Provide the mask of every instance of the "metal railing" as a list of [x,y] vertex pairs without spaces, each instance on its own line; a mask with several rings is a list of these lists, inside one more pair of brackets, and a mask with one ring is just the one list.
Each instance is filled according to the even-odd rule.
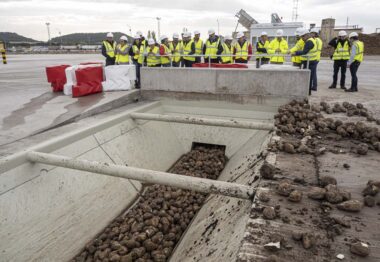
[[[164,57],[169,58],[170,62],[170,67],[173,67],[173,58],[176,57],[180,57],[180,62],[182,61],[183,57],[188,57],[203,58],[205,62],[207,60],[207,64],[208,62],[208,67],[211,68],[211,59],[216,59],[214,58],[210,58],[211,56],[214,57],[218,58],[225,57],[235,57],[237,56],[232,54],[230,55],[225,54],[217,55],[207,55],[201,54],[191,55],[187,55],[182,53],[180,54],[159,55],[154,55],[154,57],[158,57],[159,58]],[[262,58],[281,57],[287,58],[289,57],[293,57],[292,55],[286,54],[251,54],[253,55],[249,55],[250,59],[248,59],[247,63],[250,61],[256,61],[257,58],[259,58],[258,68],[260,68],[262,64]],[[308,69],[309,67],[310,59],[311,55],[302,55],[302,57],[306,58],[306,65],[307,66],[302,69]],[[147,66],[145,62],[145,59],[150,55],[146,53],[143,54],[144,58],[144,62],[140,65],[143,67]],[[233,62],[229,64],[241,64],[243,63],[238,63]]]

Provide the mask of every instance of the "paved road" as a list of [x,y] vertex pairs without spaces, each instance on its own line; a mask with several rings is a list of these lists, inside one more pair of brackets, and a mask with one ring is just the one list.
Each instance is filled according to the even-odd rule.
[[[45,66],[60,64],[77,64],[81,62],[95,62],[104,60],[101,55],[95,54],[58,54],[56,55],[8,55],[8,65],[0,65],[0,146],[27,136],[49,126],[63,122],[68,118],[85,111],[105,103],[119,98],[122,94],[113,92],[111,93],[103,93],[86,97],[75,99],[56,93],[52,93],[49,85],[46,80],[45,70]],[[380,57],[367,57],[366,60],[359,69],[359,88],[374,89],[380,90]],[[325,92],[325,89],[331,84],[332,72],[332,60],[322,60],[318,68],[319,84],[320,91],[316,95],[328,95],[335,92]],[[347,84],[349,87],[350,77],[348,73]],[[337,93],[342,90],[336,90]]]

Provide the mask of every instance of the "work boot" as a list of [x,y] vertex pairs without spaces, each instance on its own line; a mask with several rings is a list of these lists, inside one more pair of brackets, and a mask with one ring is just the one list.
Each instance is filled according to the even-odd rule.
[[336,87],[336,85],[333,84],[327,88],[331,89],[335,89]]
[[344,90],[346,90],[348,89],[344,86],[339,87]]
[[351,89],[346,89],[343,91],[348,92],[357,92],[355,90],[350,88]]

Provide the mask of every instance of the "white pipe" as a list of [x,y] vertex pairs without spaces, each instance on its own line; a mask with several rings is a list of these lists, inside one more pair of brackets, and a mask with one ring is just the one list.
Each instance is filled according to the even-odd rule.
[[211,193],[246,199],[252,199],[255,191],[254,188],[244,185],[234,183],[187,176],[139,168],[117,165],[106,163],[102,163],[94,161],[82,160],[51,154],[31,151],[27,153],[27,159],[32,162],[42,163],[50,165],[79,170],[116,177],[136,180],[147,183],[164,185],[189,190],[205,193]]
[[217,126],[226,127],[243,128],[247,129],[268,130],[274,130],[274,125],[270,123],[260,122],[255,122],[245,121],[233,119],[226,120],[222,119],[216,119],[204,118],[188,116],[162,115],[164,114],[139,113],[130,113],[131,118],[136,119],[169,122],[183,123],[201,125]]

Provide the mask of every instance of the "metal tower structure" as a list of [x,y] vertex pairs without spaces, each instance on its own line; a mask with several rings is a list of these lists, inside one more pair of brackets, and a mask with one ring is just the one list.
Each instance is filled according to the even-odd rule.
[[293,6],[292,17],[292,21],[295,22],[297,21],[299,15],[298,14],[298,8],[299,0],[293,0]]
[[48,37],[48,41],[49,43],[51,39],[50,34],[50,26],[49,28],[50,24],[51,23],[47,22],[45,23],[47,27]]

